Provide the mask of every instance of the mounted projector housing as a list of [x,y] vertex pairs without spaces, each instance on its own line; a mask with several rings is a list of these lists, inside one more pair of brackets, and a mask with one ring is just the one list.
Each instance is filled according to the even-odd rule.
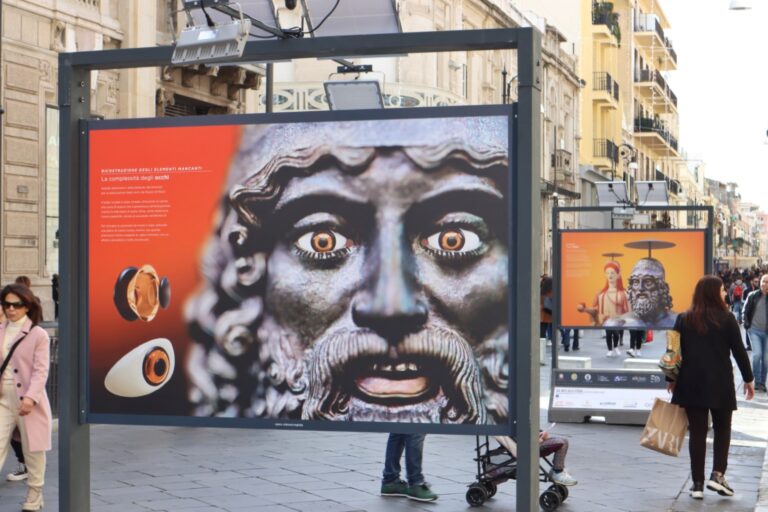
[[205,26],[195,26],[184,29],[179,35],[171,60],[172,64],[179,65],[214,62],[225,62],[241,57],[251,29],[251,24],[250,20],[242,18],[231,23],[217,25],[213,27]]

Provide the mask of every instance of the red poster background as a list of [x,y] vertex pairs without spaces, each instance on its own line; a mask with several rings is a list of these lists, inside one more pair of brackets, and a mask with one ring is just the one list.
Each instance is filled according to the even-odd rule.
[[[111,413],[188,414],[184,368],[184,358],[190,341],[183,318],[184,301],[200,284],[200,256],[213,224],[230,162],[239,139],[240,126],[205,126],[94,130],[89,134],[89,226],[88,281],[90,412]],[[168,176],[167,180],[150,182],[164,187],[164,193],[156,196],[167,199],[170,205],[163,232],[166,236],[145,241],[122,242],[102,241],[100,235],[103,224],[123,225],[147,221],[130,215],[120,219],[103,219],[102,208],[105,188],[115,186],[135,186],[141,182],[104,182],[103,177],[138,176]],[[174,346],[176,363],[174,375],[165,387],[145,397],[126,399],[108,393],[104,387],[104,379],[111,366],[133,348],[156,337],[168,338]],[[125,320],[119,315],[113,300],[115,282],[125,267],[138,267],[151,263],[161,277],[167,277],[171,287],[171,300],[168,309],[161,309],[151,322]],[[119,200],[146,199],[146,195],[120,194]],[[163,172],[162,168],[184,169],[195,168],[196,172]],[[123,169],[111,175],[106,169]],[[131,173],[133,168],[151,171]]]

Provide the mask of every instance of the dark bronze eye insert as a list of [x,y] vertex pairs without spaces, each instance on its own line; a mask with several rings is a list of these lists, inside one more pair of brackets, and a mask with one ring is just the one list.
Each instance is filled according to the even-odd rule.
[[171,290],[169,282],[167,277],[160,278],[153,265],[146,264],[139,267],[127,267],[121,271],[116,281],[113,299],[118,312],[125,320],[132,321],[138,320],[149,321],[153,320],[160,308],[166,309],[170,303]]

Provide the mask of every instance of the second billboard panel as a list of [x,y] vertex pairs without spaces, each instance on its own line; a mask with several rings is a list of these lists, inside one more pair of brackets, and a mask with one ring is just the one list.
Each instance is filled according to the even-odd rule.
[[696,282],[705,272],[705,230],[586,231],[575,230],[560,232],[560,265],[558,274],[560,283],[560,326],[566,328],[669,329],[673,328],[677,314],[689,308]]

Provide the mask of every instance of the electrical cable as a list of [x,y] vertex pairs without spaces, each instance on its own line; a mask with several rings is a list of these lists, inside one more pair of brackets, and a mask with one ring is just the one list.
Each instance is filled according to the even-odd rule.
[[341,0],[336,0],[336,2],[332,8],[320,22],[312,30],[307,32],[308,34],[312,34],[317,31],[334,12],[339,5]]
[[211,28],[215,27],[215,24],[210,16],[206,10],[204,4],[204,2],[201,2],[200,6],[203,13],[204,13],[207,23],[208,27]]
[[261,39],[270,39],[279,37],[279,36],[275,34],[268,36],[264,36],[255,34],[251,32],[250,31],[249,35],[256,38]]

